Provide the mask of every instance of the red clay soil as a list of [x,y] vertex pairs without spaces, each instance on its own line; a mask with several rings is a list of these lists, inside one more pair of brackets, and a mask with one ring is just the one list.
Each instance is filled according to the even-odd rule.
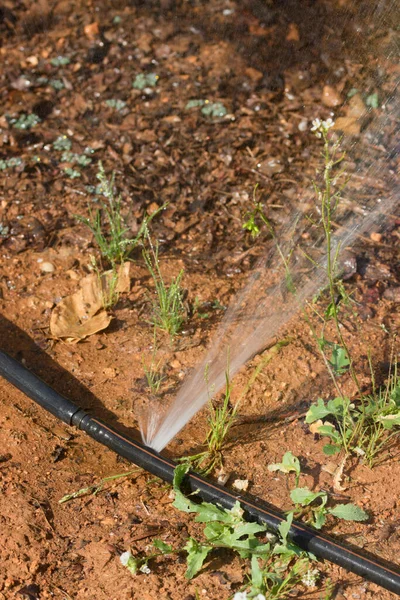
[[[186,323],[173,344],[161,341],[159,354],[165,378],[159,401],[173,393],[200,359],[217,326],[257,260],[272,244],[265,232],[255,240],[242,228],[246,212],[251,210],[254,185],[276,229],[312,198],[312,180],[320,166],[321,144],[310,131],[313,118],[345,117],[346,169],[351,176],[348,186],[358,203],[393,193],[399,161],[394,84],[399,75],[397,26],[399,11],[392,2],[219,0],[167,3],[113,0],[94,2],[1,0],[0,7],[0,346],[62,393],[98,417],[137,436],[139,406],[149,395],[142,362],[151,360],[153,341],[149,296],[154,288],[139,249],[132,255],[130,291],[120,296],[109,327],[76,344],[53,339],[49,331],[50,314],[61,299],[76,291],[98,250],[89,229],[75,219],[98,206],[97,162],[101,160],[107,173],[115,171],[125,221],[133,237],[144,216],[169,203],[151,224],[151,234],[160,243],[160,263],[167,280],[184,269]],[[229,598],[242,586],[245,562],[227,552],[216,553],[192,581],[185,580],[185,554],[154,560],[150,574],[131,575],[119,562],[121,552],[145,553],[155,537],[179,548],[191,533],[201,534],[197,523],[172,507],[171,488],[141,470],[104,486],[103,491],[60,504],[60,498],[109,476],[130,471],[133,466],[84,435],[59,423],[5,381],[0,380],[0,599],[113,600],[220,600]],[[289,450],[301,459],[303,485],[330,492],[339,502],[352,501],[370,513],[367,523],[352,523],[329,519],[324,530],[397,564],[400,553],[400,469],[398,444],[393,444],[373,470],[356,457],[347,461],[339,497],[333,488],[333,475],[339,459],[323,455],[324,440],[311,433],[303,418],[310,402],[335,394],[306,324],[296,317],[280,335],[291,339],[261,372],[242,400],[239,415],[222,456],[230,487],[235,479],[247,479],[250,492],[288,511],[291,507],[288,476],[267,470]],[[374,226],[355,245],[346,287],[355,299],[355,315],[346,318],[343,328],[365,391],[371,390],[367,352],[371,352],[378,384],[385,382],[390,356],[400,350],[393,336],[399,328],[400,279],[399,258],[400,219],[394,210],[383,231]],[[299,598],[390,599],[395,595],[325,562],[317,588],[293,592]],[[178,435],[166,450],[173,457],[200,451],[207,429],[207,410],[201,411]],[[239,398],[264,356],[263,352],[242,368],[234,381],[233,398]],[[60,148],[59,136],[72,142],[69,152],[92,159],[86,166]],[[202,108],[218,102],[216,116],[204,114]],[[189,100],[204,100],[208,103],[187,108]],[[328,580],[334,584],[331,596],[324,595]],[[344,375],[343,384],[350,394],[354,391]]]

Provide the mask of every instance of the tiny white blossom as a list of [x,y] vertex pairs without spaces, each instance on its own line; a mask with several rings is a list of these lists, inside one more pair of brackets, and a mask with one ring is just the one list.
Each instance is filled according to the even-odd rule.
[[312,125],[311,130],[315,133],[316,137],[321,138],[322,134],[326,134],[334,125],[335,124],[331,117],[327,119],[328,120],[322,121],[318,118],[312,121]]
[[247,593],[245,592],[236,592],[233,598],[233,600],[247,600]]
[[131,552],[130,551],[126,551],[120,555],[120,561],[123,566],[127,566],[129,561],[132,556]]
[[313,587],[315,586],[319,576],[319,571],[316,569],[308,569],[308,570],[302,578],[302,583],[307,587]]
[[322,126],[323,126],[325,130],[327,130],[333,127],[335,123],[334,122],[332,119],[333,118],[329,118],[325,121],[323,121]]
[[312,120],[312,124],[311,131],[316,131],[320,129],[321,125],[322,124],[320,119],[319,118]]
[[260,594],[262,593],[258,594],[254,599],[255,600],[266,600],[266,596],[265,598],[264,594]]
[[150,574],[151,572],[151,571],[147,564],[143,564],[140,568],[139,570],[143,573],[146,574]]

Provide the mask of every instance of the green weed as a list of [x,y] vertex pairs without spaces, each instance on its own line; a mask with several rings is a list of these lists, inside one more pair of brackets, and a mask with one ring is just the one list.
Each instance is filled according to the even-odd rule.
[[147,74],[141,73],[136,76],[132,86],[134,89],[143,90],[146,88],[151,88],[156,86],[159,76],[154,73],[149,73]]
[[67,57],[62,56],[58,56],[56,57],[51,59],[50,61],[51,65],[55,67],[64,66],[68,65],[70,63],[70,59]]
[[231,392],[232,388],[229,379],[229,371],[225,373],[226,385],[221,404],[215,406],[211,398],[209,404],[210,410],[208,420],[208,431],[204,443],[207,449],[200,453],[181,459],[184,462],[188,463],[196,470],[205,475],[209,474],[216,468],[222,466],[222,451],[226,443],[229,432],[236,418],[237,412],[239,405],[239,401],[233,405],[231,403]]
[[20,166],[23,164],[23,160],[21,158],[17,157],[12,157],[14,158],[6,159],[7,160],[0,159],[0,171]]
[[154,282],[156,298],[152,302],[152,317],[150,322],[155,328],[165,332],[173,339],[180,331],[185,320],[186,312],[183,301],[184,295],[181,282],[185,271],[181,270],[177,277],[172,279],[169,285],[165,283],[160,267],[158,255],[158,244],[154,247],[148,234],[146,235],[150,250],[143,249],[143,256],[147,267]]
[[72,141],[65,135],[60,135],[53,143],[53,148],[58,151],[68,151],[71,149],[72,145]]
[[272,464],[267,467],[271,471],[280,471],[286,474],[293,472],[295,473],[295,487],[290,492],[290,497],[296,508],[290,513],[297,519],[301,518],[316,528],[320,530],[325,523],[328,515],[338,518],[350,521],[364,521],[369,518],[367,513],[357,506],[351,503],[345,504],[337,504],[331,508],[327,506],[329,499],[328,493],[324,491],[316,492],[312,492],[308,487],[298,487],[301,471],[299,459],[290,452],[286,452],[283,458],[282,463]]
[[62,504],[81,497],[89,495],[96,495],[102,491],[104,487],[108,482],[118,480],[123,478],[128,477],[133,474],[141,471],[141,469],[135,469],[125,473],[109,476],[104,478],[97,484],[82,488],[77,491],[70,494],[64,495],[58,502]]
[[243,511],[238,501],[230,511],[206,502],[196,503],[182,493],[181,486],[189,465],[180,465],[175,469],[173,486],[175,495],[173,506],[182,512],[195,514],[195,522],[204,523],[203,539],[199,540],[190,536],[183,547],[175,549],[161,540],[154,540],[155,551],[145,556],[134,556],[130,550],[121,556],[121,562],[133,573],[141,572],[150,573],[149,563],[157,557],[172,553],[185,553],[187,563],[186,578],[191,579],[199,573],[208,557],[216,550],[221,549],[229,550],[240,557],[247,566],[246,581],[239,592],[235,593],[235,598],[253,598],[260,594],[274,600],[286,598],[296,587],[314,587],[319,576],[318,571],[312,567],[312,560],[309,555],[290,542],[288,537],[293,515],[289,515],[287,521],[282,522],[277,536],[268,534],[266,526],[253,522],[246,522],[243,517]]
[[115,190],[115,175],[114,173],[108,178],[100,161],[97,175],[100,185],[101,192],[107,201],[100,200],[101,209],[94,212],[89,207],[89,218],[78,216],[77,219],[88,227],[92,233],[97,244],[102,258],[112,269],[116,270],[116,265],[121,264],[128,259],[130,254],[143,238],[151,221],[164,207],[162,207],[149,216],[145,216],[137,234],[134,238],[128,236],[129,231],[125,224],[122,214],[121,197],[116,195]]
[[109,107],[114,109],[119,112],[125,108],[126,106],[126,102],[119,99],[110,99],[105,101],[105,104]]
[[21,113],[18,117],[6,117],[10,125],[17,129],[24,130],[29,130],[35,127],[41,120],[37,115],[32,113],[30,114],[25,113]]
[[193,108],[197,108],[201,107],[201,113],[206,116],[210,116],[214,118],[222,118],[227,114],[227,110],[224,105],[220,102],[210,102],[209,100],[199,99],[194,99],[188,101],[185,107],[186,110],[189,110]]
[[[397,367],[389,377],[387,384],[369,395],[363,395],[361,399],[352,402],[346,397],[339,397],[325,402],[320,398],[316,404],[312,404],[306,415],[306,423],[322,422],[316,430],[318,434],[329,439],[329,443],[323,447],[324,454],[331,455],[344,449],[361,457],[371,467],[379,461],[378,456],[391,445],[395,437],[400,435],[400,379],[397,375]],[[324,421],[327,417],[330,421]]]
[[65,174],[71,179],[81,178],[81,174],[78,170],[71,168],[73,167],[66,167],[64,170]]
[[164,375],[161,368],[162,362],[161,360],[157,360],[156,356],[157,352],[157,343],[156,328],[154,332],[153,351],[151,357],[150,364],[143,359],[142,361],[144,372],[148,387],[150,391],[153,395],[157,395],[160,391],[161,386],[165,379]]

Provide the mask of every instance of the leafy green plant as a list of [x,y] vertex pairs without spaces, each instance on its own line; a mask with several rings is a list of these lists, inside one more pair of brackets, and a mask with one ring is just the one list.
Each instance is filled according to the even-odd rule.
[[2,160],[4,159],[0,159],[0,171],[8,169],[17,167],[23,164],[23,160],[21,158],[17,157],[11,157],[13,158]]
[[53,148],[58,151],[69,151],[72,146],[72,142],[66,135],[62,135],[57,137],[57,138],[53,143]]
[[69,58],[64,56],[58,56],[56,57],[51,59],[50,61],[51,65],[55,67],[64,66],[68,65],[71,62]]
[[136,76],[132,86],[134,89],[143,90],[148,87],[151,88],[156,86],[159,76],[154,73],[150,73],[146,74],[145,73],[141,73]]
[[165,282],[160,267],[158,255],[158,244],[154,247],[148,234],[146,234],[149,250],[143,248],[143,256],[147,267],[154,282],[156,298],[152,302],[152,317],[150,322],[158,329],[167,333],[173,339],[180,331],[184,322],[186,313],[183,301],[183,291],[181,282],[185,271],[181,270],[177,277],[173,278],[168,286]]
[[118,99],[109,99],[105,101],[105,104],[111,108],[112,108],[119,112],[119,111],[123,110],[126,106],[126,102],[122,100]]
[[199,99],[194,99],[188,101],[185,107],[186,110],[189,110],[193,108],[201,108],[201,113],[206,116],[210,116],[214,118],[219,118],[223,117],[227,114],[227,110],[224,105],[220,102],[210,102],[209,100]]
[[65,174],[71,179],[81,178],[81,173],[77,170],[70,167],[68,167],[64,169]]
[[61,161],[79,165],[81,167],[85,167],[92,163],[92,158],[89,157],[85,151],[83,154],[74,153],[68,150],[63,150],[61,157]]
[[161,540],[154,540],[155,552],[142,556],[133,556],[130,550],[121,556],[121,561],[134,575],[139,571],[150,573],[149,561],[165,554],[185,552],[187,557],[186,579],[191,579],[199,573],[208,557],[217,549],[224,549],[233,552],[247,562],[247,580],[240,592],[235,593],[235,598],[283,599],[298,586],[314,586],[318,577],[318,571],[312,567],[312,558],[289,541],[288,536],[293,516],[289,515],[288,519],[282,523],[277,536],[268,533],[265,526],[254,522],[246,522],[243,517],[243,511],[238,501],[230,510],[205,502],[195,502],[182,493],[181,486],[189,467],[184,464],[175,468],[173,487],[175,495],[173,506],[182,512],[195,514],[195,522],[204,524],[203,539],[199,540],[190,536],[183,548],[175,549]]
[[65,86],[63,81],[59,79],[52,79],[50,80],[49,81],[49,85],[54,89],[58,91],[62,90]]
[[[320,422],[317,433],[323,437],[329,438],[329,443],[323,447],[324,453],[330,455],[339,452],[344,448],[360,456],[372,467],[378,460],[378,455],[393,442],[400,433],[400,379],[397,375],[397,367],[390,376],[387,383],[378,390],[374,389],[372,394],[363,396],[361,400],[352,402],[346,397],[339,397],[325,402],[319,398],[316,404],[312,404],[306,415],[306,423],[310,424]],[[323,421],[328,417],[331,421]]]
[[33,113],[29,114],[25,113],[21,113],[18,117],[6,117],[10,125],[17,129],[24,130],[29,130],[35,127],[41,120],[37,115]]
[[142,223],[136,236],[133,238],[128,235],[129,231],[124,222],[121,210],[121,197],[116,195],[115,190],[115,174],[108,178],[100,161],[97,175],[100,185],[102,195],[106,198],[106,201],[100,200],[101,209],[94,212],[89,206],[89,218],[77,216],[77,219],[88,227],[92,233],[100,251],[102,259],[110,265],[112,269],[116,269],[116,265],[121,264],[127,259],[133,250],[139,243],[147,232],[148,225],[151,221],[164,207],[162,207],[150,215],[144,217]]
[[328,514],[337,518],[352,521],[364,521],[369,518],[367,513],[357,506],[351,503],[345,504],[338,504],[332,507],[327,506],[329,499],[328,493],[324,491],[316,492],[312,492],[308,487],[299,487],[299,479],[301,475],[300,460],[289,451],[285,453],[281,463],[272,464],[267,467],[271,471],[279,471],[286,474],[293,472],[295,473],[295,488],[290,491],[290,497],[296,508],[290,513],[297,519],[302,518],[308,523],[312,524],[315,528],[320,529],[325,524]]

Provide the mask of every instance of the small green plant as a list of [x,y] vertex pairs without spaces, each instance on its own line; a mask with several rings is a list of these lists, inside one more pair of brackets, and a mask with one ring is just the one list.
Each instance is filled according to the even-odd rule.
[[86,153],[80,154],[74,153],[68,150],[63,150],[61,157],[61,161],[70,163],[75,164],[81,167],[85,167],[92,163],[92,159]]
[[119,99],[109,99],[105,101],[105,104],[109,107],[114,109],[119,112],[119,111],[123,110],[126,106],[126,102]]
[[236,417],[239,405],[239,401],[232,405],[231,400],[231,392],[232,388],[229,378],[229,369],[226,370],[225,377],[226,383],[222,401],[219,405],[214,405],[211,397],[209,404],[208,431],[204,443],[207,449],[200,453],[180,459],[189,464],[196,470],[205,475],[209,474],[216,468],[222,466],[222,451],[227,441],[227,437]]
[[186,553],[187,563],[186,578],[191,579],[199,573],[208,557],[216,550],[222,548],[235,553],[247,563],[247,580],[234,597],[238,600],[249,598],[260,600],[286,598],[295,588],[315,586],[319,573],[312,565],[312,560],[308,554],[289,541],[288,536],[292,521],[292,514],[280,526],[278,535],[269,534],[265,526],[258,523],[248,523],[243,518],[243,512],[238,501],[230,511],[206,502],[197,503],[185,496],[180,489],[189,466],[184,464],[175,468],[173,487],[175,496],[173,506],[182,512],[195,514],[195,522],[204,524],[203,541],[190,536],[183,548],[175,549],[161,540],[154,540],[155,551],[145,556],[134,556],[130,550],[120,556],[121,563],[134,575],[139,571],[147,574],[151,572],[149,562],[163,555],[173,553]]
[[81,173],[77,170],[70,167],[68,167],[64,169],[65,174],[71,179],[81,178]]
[[173,339],[180,331],[184,322],[186,313],[183,300],[182,278],[185,271],[181,270],[177,277],[172,279],[169,285],[165,283],[160,267],[158,255],[158,245],[154,247],[148,234],[146,234],[149,250],[143,249],[143,256],[147,267],[153,280],[155,287],[156,298],[152,302],[152,318],[150,322],[158,329],[167,333]]
[[62,90],[65,86],[63,81],[59,79],[52,79],[50,80],[49,81],[49,85],[54,89],[58,91]]
[[41,120],[37,115],[33,113],[29,114],[25,113],[21,113],[18,117],[6,117],[10,125],[17,129],[24,130],[29,130],[35,127]]
[[102,306],[107,310],[115,306],[119,299],[120,293],[118,289],[118,284],[120,275],[123,269],[123,265],[117,265],[108,273],[102,271],[98,264],[96,257],[90,254],[90,263],[93,271],[96,275],[98,279],[102,297]]
[[146,74],[145,73],[141,73],[136,76],[132,86],[134,89],[143,90],[146,88],[150,88],[155,87],[158,81],[159,76],[154,73],[150,73]]
[[227,110],[224,105],[220,102],[210,102],[209,100],[199,99],[194,99],[188,101],[185,107],[186,110],[189,110],[193,108],[201,108],[201,113],[206,116],[210,116],[214,118],[221,118],[227,115]]
[[71,149],[72,145],[72,141],[65,135],[60,135],[53,143],[53,148],[58,151],[68,151]]
[[331,455],[345,449],[352,452],[361,457],[371,468],[377,462],[378,456],[400,435],[400,379],[397,375],[397,366],[389,377],[387,384],[376,391],[375,387],[371,395],[363,395],[362,400],[352,402],[346,397],[339,397],[325,402],[319,398],[316,404],[312,404],[306,415],[306,423],[320,423],[316,431],[320,436],[328,438],[330,442],[323,447],[324,454]]
[[17,167],[23,164],[23,160],[21,158],[17,157],[12,157],[14,158],[6,159],[7,160],[0,159],[0,171],[8,169]]
[[161,367],[162,363],[161,359],[157,361],[157,335],[156,328],[154,329],[153,346],[153,350],[151,355],[151,359],[149,363],[143,359],[142,361],[144,372],[148,387],[151,393],[155,396],[159,393],[162,385],[165,379]]
[[141,469],[135,469],[125,473],[109,476],[102,479],[99,483],[83,488],[82,488],[77,491],[63,496],[58,502],[62,504],[81,497],[89,495],[93,495],[95,496],[102,491],[105,485],[109,482],[122,479],[123,478],[131,476],[133,474],[141,471]]
[[147,232],[148,225],[153,218],[165,207],[163,206],[149,216],[144,217],[142,223],[136,236],[133,238],[128,235],[129,231],[124,222],[121,210],[121,197],[115,194],[115,174],[108,178],[100,161],[97,176],[100,183],[100,190],[106,201],[100,200],[101,209],[94,212],[89,207],[89,218],[78,216],[77,219],[88,227],[92,233],[98,246],[102,259],[116,271],[116,266],[126,261],[133,250],[139,243]]
[[296,508],[290,513],[297,519],[301,518],[320,530],[325,523],[328,515],[338,518],[350,521],[364,521],[369,518],[367,513],[357,506],[351,503],[345,504],[338,504],[332,507],[327,506],[329,499],[328,493],[324,491],[316,492],[312,492],[308,487],[298,487],[301,474],[300,460],[289,451],[285,453],[282,463],[271,464],[267,467],[271,471],[279,471],[287,474],[291,472],[295,472],[295,488],[290,491],[290,497]]
[[50,61],[51,65],[55,67],[64,66],[68,65],[70,63],[70,59],[67,57],[62,56],[58,56],[56,57],[51,59]]

